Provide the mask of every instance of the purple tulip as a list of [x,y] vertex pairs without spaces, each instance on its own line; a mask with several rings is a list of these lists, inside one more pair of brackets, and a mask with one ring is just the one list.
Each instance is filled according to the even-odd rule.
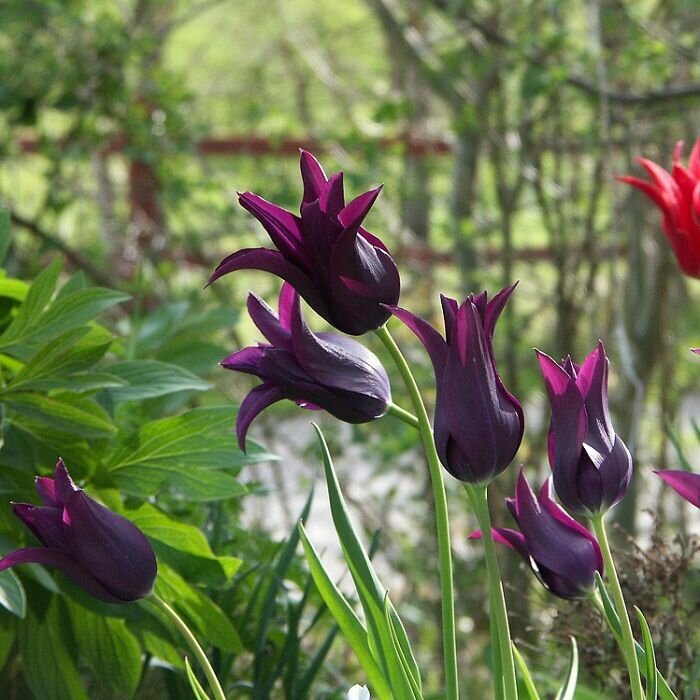
[[393,313],[415,333],[430,355],[434,369],[437,387],[434,429],[437,450],[443,465],[456,479],[472,484],[487,484],[506,468],[514,458],[523,436],[524,418],[520,403],[503,385],[495,364],[492,347],[492,339],[496,322],[515,286],[504,289],[487,304],[487,292],[468,296],[462,305],[445,296],[441,297],[445,323],[446,339],[428,323],[404,309],[393,307]]
[[36,477],[36,488],[43,505],[39,506],[20,503],[14,504],[14,513],[27,525],[43,546],[18,549],[0,559],[0,571],[25,563],[37,563],[56,568],[95,598],[110,603],[123,603],[137,600],[150,594],[157,574],[157,566],[154,552],[148,540],[134,524],[93,500],[74,484],[63,461],[58,459],[55,469],[54,478]]
[[304,190],[299,217],[249,192],[239,194],[239,203],[260,221],[278,250],[259,248],[238,250],[221,261],[209,280],[210,284],[225,274],[242,269],[257,269],[277,275],[292,285],[312,308],[336,328],[351,335],[359,335],[383,326],[390,314],[381,304],[397,304],[400,292],[400,279],[395,263],[382,242],[360,225],[382,189],[369,190],[346,205],[343,188],[343,173],[339,172],[327,178],[320,164],[309,152],[301,151],[301,170]]
[[[601,550],[595,537],[584,527],[572,518],[554,501],[550,479],[543,484],[538,500],[521,469],[517,482],[515,499],[505,499],[509,509],[518,526],[520,531],[504,528],[493,528],[494,539],[517,551],[533,571],[542,584],[553,594],[566,599],[584,598],[594,587],[596,570],[602,576],[604,568]],[[469,537],[475,538],[482,537],[478,531]]]
[[603,513],[619,502],[625,494],[632,475],[632,460],[628,449],[613,429],[608,408],[607,382],[609,362],[602,344],[599,340],[598,346],[586,359],[582,366],[575,365],[569,356],[560,365],[544,353],[536,351],[544,379],[552,411],[549,436],[549,457],[556,493],[566,507],[576,513],[587,516]]
[[270,343],[248,347],[234,353],[221,362],[224,368],[258,376],[264,382],[249,393],[241,404],[237,420],[237,434],[240,447],[244,449],[247,430],[256,416],[271,404],[283,399],[291,399],[306,409],[324,409],[341,420],[351,423],[367,422],[384,415],[391,400],[390,383],[385,370],[377,357],[358,342],[333,333],[312,333],[302,318],[299,296],[291,286],[285,284],[280,295],[278,316],[258,297],[251,293],[248,298],[248,309],[253,322]]
[[700,474],[678,470],[660,470],[655,472],[658,476],[686,500],[700,509]]

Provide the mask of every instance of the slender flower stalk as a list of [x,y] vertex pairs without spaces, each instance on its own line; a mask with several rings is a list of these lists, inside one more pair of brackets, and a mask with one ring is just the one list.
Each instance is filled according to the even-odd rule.
[[419,430],[419,422],[415,415],[412,414],[408,411],[393,403],[389,403],[387,410],[387,415],[392,415],[409,425]]
[[388,350],[400,373],[411,398],[418,423],[418,428],[428,464],[431,480],[435,508],[438,548],[441,600],[443,649],[445,670],[446,700],[459,700],[454,603],[453,570],[446,494],[440,461],[437,453],[432,429],[422,397],[410,368],[386,326],[382,326],[374,332]]
[[225,694],[221,685],[205,653],[195,637],[185,622],[171,606],[155,593],[150,595],[150,600],[166,614],[184,638],[197,660],[205,675],[213,693],[215,700],[226,700]]
[[621,649],[625,658],[629,674],[631,691],[633,700],[644,700],[644,695],[641,680],[634,639],[621,587],[619,582],[608,540],[604,522],[604,514],[598,514],[591,517],[591,521],[603,556],[604,563],[611,589],[612,597],[621,625],[622,634]]
[[[492,639],[492,645],[497,648],[500,658],[505,696],[506,700],[517,699],[518,695],[514,661],[512,649],[507,610],[493,535],[487,495],[487,486],[475,486],[464,484],[479,525],[484,545],[489,595],[490,615],[495,622],[498,637]],[[501,679],[495,678],[495,683],[499,683]]]

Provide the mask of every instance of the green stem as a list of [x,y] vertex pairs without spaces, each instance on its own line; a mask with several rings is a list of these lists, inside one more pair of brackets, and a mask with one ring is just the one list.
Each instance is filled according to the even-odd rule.
[[406,423],[414,428],[419,429],[419,420],[412,414],[394,403],[389,403],[387,410],[387,415],[392,415]]
[[613,601],[620,621],[622,634],[621,647],[628,669],[633,700],[644,700],[644,696],[635,647],[635,643],[622,591],[616,571],[610,548],[604,523],[604,515],[600,514],[592,517],[591,521],[602,552],[605,568],[610,585]]
[[185,622],[170,605],[154,593],[149,597],[171,620],[185,640],[189,646],[201,667],[208,681],[214,695],[215,700],[226,700],[224,692],[218,679],[206,655],[193,634]]
[[374,331],[388,350],[401,375],[411,399],[418,423],[418,427],[430,473],[435,510],[440,580],[443,648],[445,672],[446,700],[458,700],[458,683],[454,599],[453,572],[447,503],[445,488],[440,461],[437,453],[431,424],[417,384],[409,366],[387,328],[384,326]]
[[490,614],[495,619],[498,637],[492,640],[494,649],[498,648],[500,656],[506,700],[517,700],[518,694],[514,660],[506,605],[493,536],[487,494],[487,486],[476,486],[466,485],[466,489],[473,507],[482,535],[486,563],[489,594],[489,601],[492,607]]

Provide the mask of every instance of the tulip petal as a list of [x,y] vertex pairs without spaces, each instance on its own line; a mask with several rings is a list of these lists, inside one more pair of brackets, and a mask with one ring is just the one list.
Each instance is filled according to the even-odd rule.
[[27,548],[16,550],[8,554],[0,560],[0,571],[22,564],[35,563],[57,569],[93,597],[108,603],[124,603],[123,599],[116,597],[89,573],[82,568],[72,557],[60,550],[42,547],[38,548]]
[[655,472],[658,476],[686,500],[700,509],[700,474],[678,470],[660,470]]
[[63,460],[59,458],[55,466],[54,475],[54,487],[57,501],[61,506],[75,492],[79,490],[73,481],[69,473]]
[[287,329],[283,328],[281,323],[278,317],[269,305],[262,299],[254,293],[249,293],[247,303],[248,312],[253,322],[260,331],[273,346],[282,347],[287,347],[290,343],[290,334]]
[[518,284],[516,281],[514,284],[501,290],[499,293],[494,296],[492,300],[487,303],[483,321],[485,331],[491,340],[494,334],[496,324],[504,308]]
[[322,191],[328,180],[322,167],[318,160],[309,151],[301,150],[300,157],[300,167],[304,188],[302,203],[309,203],[318,199]]
[[338,215],[338,219],[344,230],[357,233],[360,226],[382,190],[383,186],[379,186],[360,195],[347,204]]
[[150,593],[157,574],[157,566],[153,549],[145,536],[133,523],[98,503],[79,490],[72,494],[65,503],[63,517],[65,533],[73,554],[80,567],[91,573],[110,594],[122,601],[131,601],[144,597]]
[[432,362],[435,374],[439,385],[441,377],[444,373],[449,348],[445,340],[441,335],[431,324],[409,311],[401,307],[395,306],[387,306],[391,313],[400,320],[414,333],[425,348]]
[[260,376],[259,363],[264,356],[265,348],[258,346],[249,346],[233,353],[228,356],[220,363],[225,369],[242,372],[256,376]]
[[239,203],[261,223],[269,235],[272,241],[284,258],[296,265],[305,268],[309,263],[302,244],[301,219],[290,212],[250,192],[238,194]]
[[581,366],[575,381],[583,400],[588,420],[588,428],[585,441],[599,451],[604,452],[610,452],[615,438],[615,434],[609,414],[607,390],[609,361],[606,356],[602,341],[599,340],[597,348],[589,355]]
[[291,331],[291,313],[298,293],[290,283],[284,282],[281,288],[278,303],[278,315],[280,326],[286,331]]
[[245,442],[248,429],[253,420],[265,409],[271,405],[285,398],[284,393],[280,387],[267,383],[263,383],[252,390],[245,398],[242,402],[237,415],[236,429],[239,447],[245,453]]
[[53,478],[47,477],[41,477],[37,476],[35,479],[35,488],[44,506],[58,508],[62,508],[62,503],[58,500],[58,496],[56,492],[55,482]]
[[337,218],[339,214],[345,205],[343,182],[343,172],[338,172],[330,176],[327,183],[322,187],[319,197],[319,204],[322,211],[330,217]]
[[62,509],[58,508],[20,503],[14,503],[13,508],[14,514],[22,520],[44,546],[68,551],[69,547],[64,531],[62,519]]

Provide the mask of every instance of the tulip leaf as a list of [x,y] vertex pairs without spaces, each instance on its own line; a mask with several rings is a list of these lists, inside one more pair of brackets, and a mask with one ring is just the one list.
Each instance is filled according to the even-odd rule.
[[656,660],[653,640],[649,626],[641,610],[637,606],[633,606],[641,628],[643,644],[645,655],[645,662],[646,670],[644,674],[646,679],[646,696],[647,700],[656,700],[657,696],[657,677]]
[[107,617],[96,613],[81,605],[71,603],[69,607],[79,653],[93,673],[98,684],[107,691],[110,698],[131,698],[137,689],[141,674],[141,650],[139,642],[135,635],[128,629],[124,620],[116,617]]
[[24,618],[26,613],[26,595],[21,582],[14,572],[10,570],[5,570],[0,573],[0,605],[17,617]]
[[554,700],[574,700],[578,677],[578,667],[579,661],[577,644],[575,638],[570,636],[571,644],[571,652],[570,659],[565,679]]
[[409,681],[412,695],[415,700],[422,700],[422,693],[420,685],[420,678],[414,676],[413,670],[406,657],[397,635],[395,623],[393,618],[388,594],[386,594],[384,601],[384,609],[385,621],[390,633],[395,653],[398,658]]
[[354,581],[367,621],[370,645],[390,682],[396,697],[408,697],[411,692],[410,675],[420,689],[420,673],[404,628],[393,606],[389,602],[391,617],[398,643],[402,650],[409,672],[405,671],[400,659],[395,652],[391,632],[386,623],[384,613],[384,600],[386,593],[380,582],[362,545],[350,518],[340,488],[326,442],[319,428],[313,425],[317,433],[322,454],[332,516],[345,558]]
[[302,523],[299,523],[299,532],[309,568],[315,584],[321,596],[337,623],[343,635],[355,654],[366,675],[374,695],[381,700],[390,700],[394,697],[382,670],[375,659],[368,643],[367,632],[364,626],[355,613],[350,605],[328,575],[315,549],[309,540]]
[[[619,644],[621,644],[621,627],[619,619],[599,573],[595,571],[595,576],[596,586],[601,598],[605,615],[610,628]],[[664,677],[657,669],[656,672],[656,679],[658,696],[663,700],[678,700],[676,694],[672,691]],[[640,669],[646,680],[647,676],[647,661],[645,649],[635,640],[635,649]]]
[[[529,700],[540,700],[540,698],[532,677],[526,662],[516,645],[512,642],[513,655],[528,696]],[[496,677],[495,682],[499,681]]]
[[53,595],[41,616],[29,606],[25,621],[19,628],[19,649],[22,656],[24,676],[34,696],[43,700],[87,700],[88,697],[82,684],[75,660],[76,656],[71,630],[70,620],[61,597]]
[[243,645],[238,633],[228,618],[218,606],[168,566],[161,563],[159,567],[158,576],[155,586],[155,593],[177,609],[196,629],[207,642],[223,651],[232,652],[239,652],[243,650]]
[[204,689],[194,673],[190,664],[188,656],[185,656],[185,665],[187,677],[195,698],[197,700],[210,700]]
[[214,554],[206,538],[199,529],[188,523],[177,520],[151,504],[145,503],[135,509],[126,510],[122,513],[149,537],[159,559],[167,562],[191,581],[216,586],[224,583],[231,579],[242,563],[240,559],[230,556],[218,556]]
[[121,362],[113,365],[108,368],[109,373],[122,380],[123,385],[110,389],[109,394],[115,402],[138,401],[163,396],[181,391],[206,391],[211,385],[182,367],[175,365],[154,360],[135,360]]

